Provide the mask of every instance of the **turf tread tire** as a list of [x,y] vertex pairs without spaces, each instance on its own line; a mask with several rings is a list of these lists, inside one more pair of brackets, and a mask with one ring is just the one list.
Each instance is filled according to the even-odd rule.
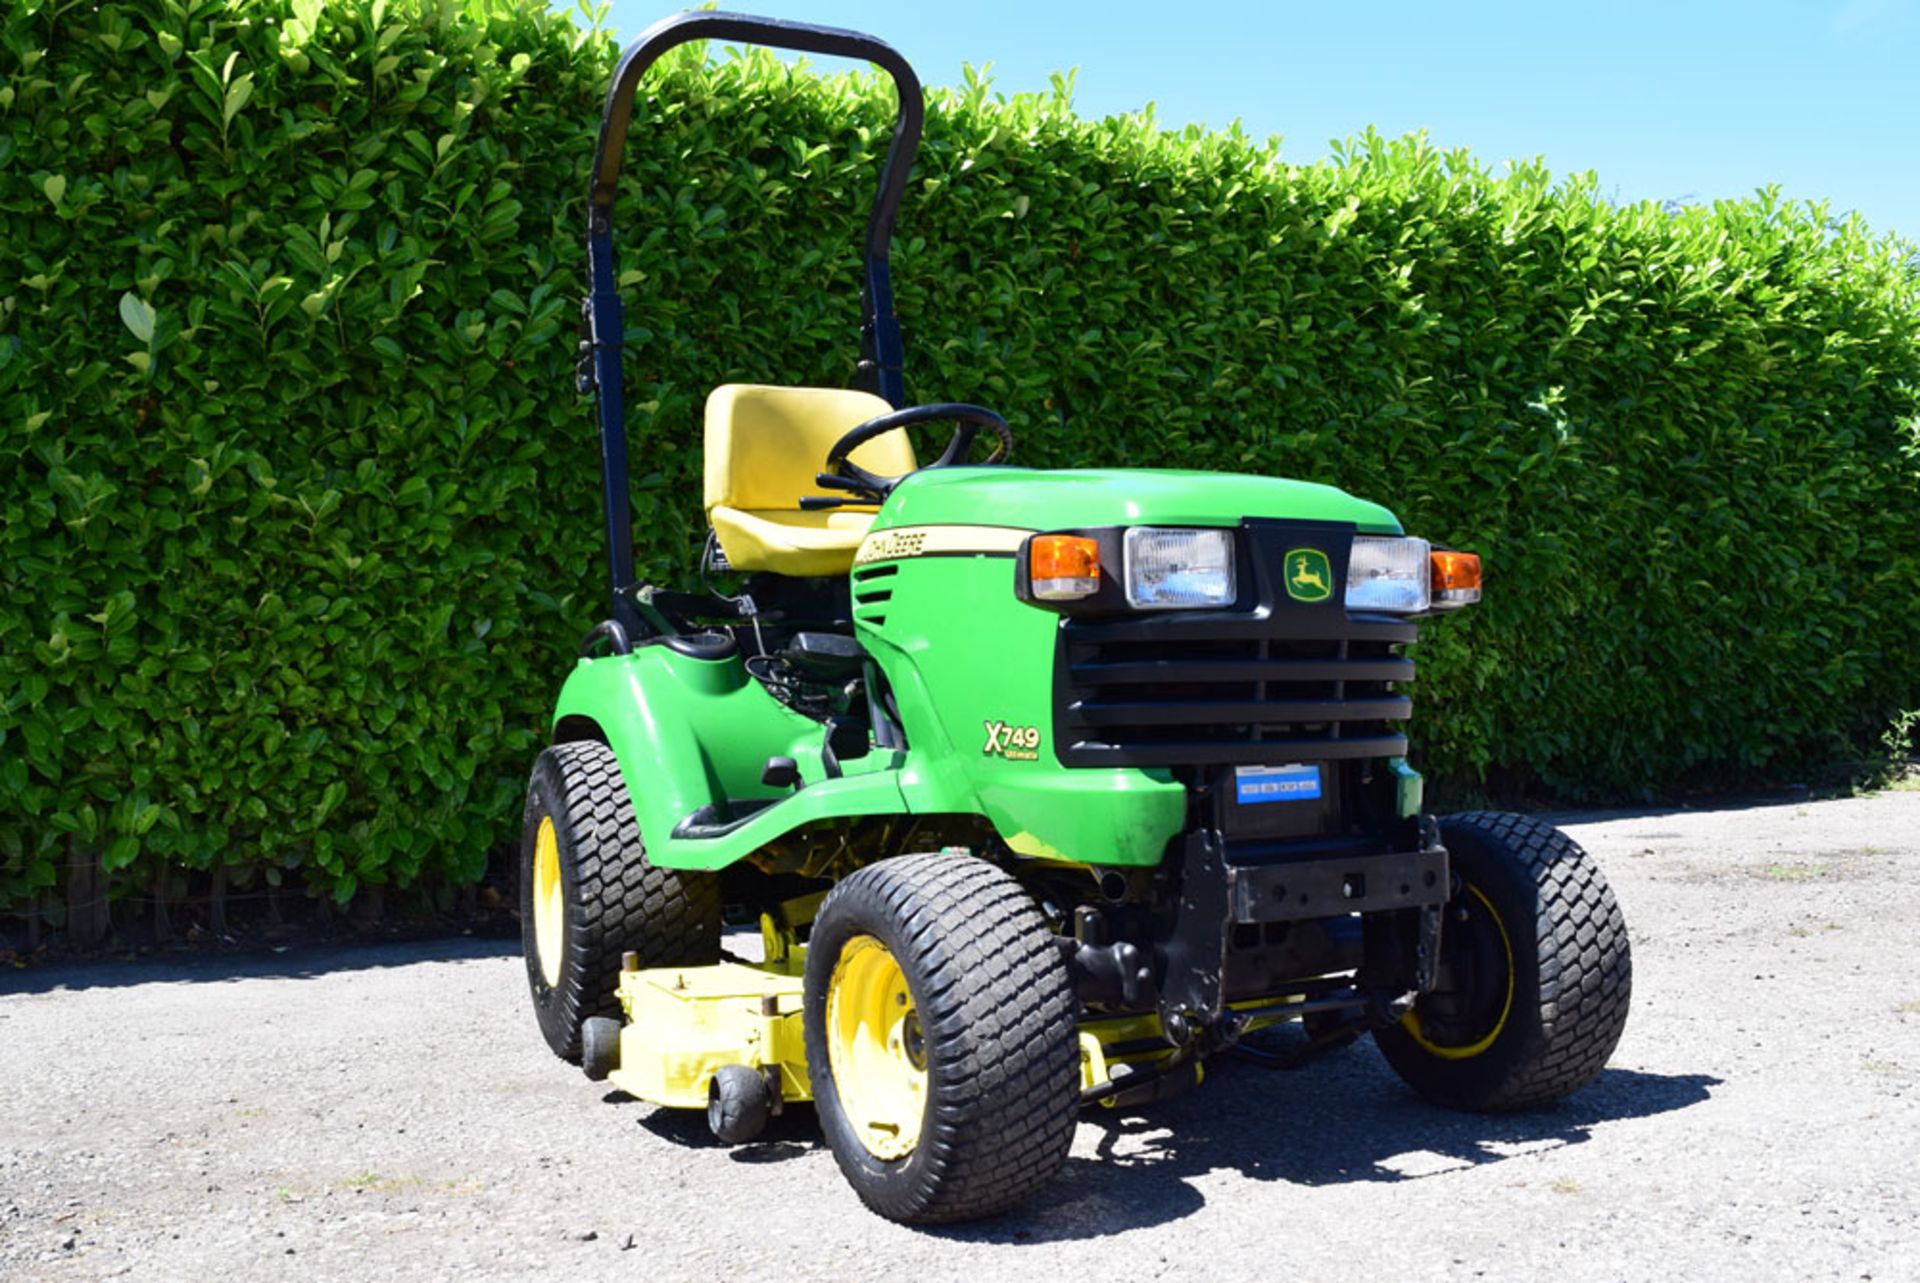
[[[1450,1061],[1432,1055],[1398,1025],[1376,1031],[1376,1040],[1389,1064],[1422,1096],[1444,1106],[1484,1112],[1518,1111],[1551,1103],[1582,1087],[1602,1071],[1622,1035],[1631,1000],[1631,950],[1624,917],[1605,876],[1587,852],[1560,830],[1527,816],[1498,812],[1467,812],[1440,820],[1442,841],[1453,855],[1454,871],[1488,895],[1507,926],[1515,954],[1514,1005],[1507,1028],[1487,1051],[1470,1059]],[[1514,926],[1532,919],[1531,940]]]
[[[718,879],[713,874],[656,868],[647,860],[644,843],[615,754],[605,743],[582,741],[554,745],[541,753],[532,772],[523,819],[520,904],[528,977],[539,1025],[550,1047],[562,1058],[578,1064],[581,1057],[581,1026],[590,1017],[622,1018],[616,994],[622,954],[634,951],[642,968],[717,963],[720,955],[721,903]],[[552,814],[559,848],[566,923],[560,984],[548,987],[538,959],[532,913],[534,851],[540,819]]]
[[[917,1224],[956,1222],[990,1216],[1014,1206],[1051,1181],[1067,1158],[1077,1119],[1080,1075],[1075,998],[1064,958],[1034,900],[1009,874],[973,856],[939,853],[892,858],[861,869],[837,885],[816,916],[809,945],[805,983],[806,1052],[819,1116],[838,1165],[866,1205],[889,1220]],[[834,1091],[825,1027],[827,988],[844,943],[862,933],[884,942],[907,976],[925,1039],[929,1078],[927,1111],[918,1145],[907,1157],[889,1162],[874,1157],[855,1134]]]

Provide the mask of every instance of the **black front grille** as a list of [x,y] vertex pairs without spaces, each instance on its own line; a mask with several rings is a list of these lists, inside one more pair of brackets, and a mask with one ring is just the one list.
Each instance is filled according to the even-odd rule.
[[[1259,523],[1242,529],[1239,547],[1257,573],[1242,579],[1255,599],[1234,611],[1062,619],[1058,645],[1054,744],[1064,766],[1154,766],[1255,765],[1400,756],[1408,746],[1399,724],[1410,715],[1410,700],[1396,688],[1414,678],[1414,662],[1398,652],[1418,634],[1414,623],[1383,616],[1350,616],[1337,601],[1302,605],[1274,592],[1269,567],[1280,563],[1275,550],[1298,544],[1310,529],[1289,523]],[[1309,532],[1321,538],[1343,583],[1350,533],[1319,527]]]

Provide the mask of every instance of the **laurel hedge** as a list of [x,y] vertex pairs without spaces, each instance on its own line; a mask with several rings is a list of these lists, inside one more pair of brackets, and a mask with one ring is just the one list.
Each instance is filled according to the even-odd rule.
[[[602,613],[596,457],[589,407],[570,392],[585,173],[612,43],[541,0],[17,0],[0,19],[0,513],[0,910],[61,920],[61,869],[91,860],[122,893],[179,897],[212,872],[235,890],[282,883],[343,902],[362,888],[467,884],[513,833],[522,783],[576,640]],[[1615,799],[1700,783],[1776,780],[1871,742],[1920,692],[1920,283],[1910,246],[1773,195],[1676,211],[1607,201],[1595,183],[1369,135],[1306,167],[1237,132],[1162,131],[1148,118],[1079,119],[1065,91],[1006,99],[972,79],[930,96],[930,126],[903,214],[894,262],[914,394],[1000,407],[1031,464],[1185,465],[1312,477],[1388,502],[1414,531],[1486,554],[1489,596],[1422,642],[1417,731],[1429,771],[1458,784]],[[684,574],[698,539],[699,403],[721,380],[846,383],[855,351],[858,235],[892,110],[882,82],[690,48],[657,73],[635,128],[623,208],[638,561],[657,580]]]

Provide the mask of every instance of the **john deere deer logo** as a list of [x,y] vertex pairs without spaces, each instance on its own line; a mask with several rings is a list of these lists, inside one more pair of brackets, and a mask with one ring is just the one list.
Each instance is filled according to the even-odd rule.
[[1287,552],[1284,559],[1286,569],[1285,584],[1289,596],[1298,601],[1310,603],[1325,601],[1332,595],[1331,582],[1332,574],[1328,557],[1323,551],[1313,548],[1296,548]]

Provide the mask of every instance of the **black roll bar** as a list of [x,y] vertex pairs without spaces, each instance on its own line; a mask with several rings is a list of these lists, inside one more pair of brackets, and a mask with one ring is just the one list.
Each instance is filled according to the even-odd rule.
[[861,354],[855,380],[898,409],[904,405],[903,348],[890,282],[889,241],[923,124],[924,104],[919,80],[905,59],[885,41],[856,32],[783,20],[717,12],[690,12],[665,19],[648,28],[621,56],[607,94],[591,173],[588,238],[590,294],[583,304],[581,388],[596,391],[614,615],[634,637],[650,632],[625,594],[635,586],[621,363],[624,316],[617,285],[611,214],[637,86],[644,73],[667,51],[689,41],[713,39],[776,47],[827,56],[861,58],[880,67],[892,77],[898,93],[898,114],[870,217],[865,249]]

